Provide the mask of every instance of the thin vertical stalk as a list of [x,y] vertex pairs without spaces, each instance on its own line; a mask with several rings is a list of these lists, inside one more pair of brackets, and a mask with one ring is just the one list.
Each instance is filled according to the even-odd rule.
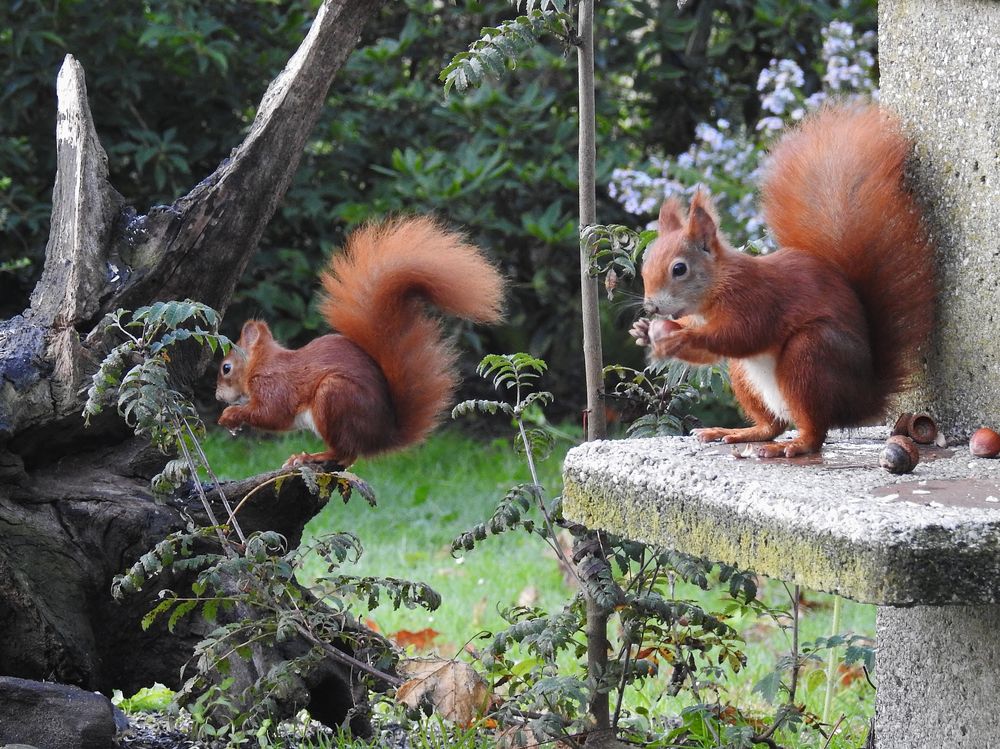
[[[830,719],[835,688],[836,678],[837,654],[834,648],[829,649],[826,673],[826,688],[823,709],[821,718],[822,722],[828,724]],[[834,601],[830,637],[838,635],[841,624],[841,612],[842,600],[840,596],[835,596]]]
[[[578,12],[578,45],[579,139],[579,229],[596,224],[596,120],[594,66],[594,0],[580,0]],[[606,420],[603,399],[603,357],[600,335],[598,279],[590,274],[591,258],[590,242],[580,239],[581,297],[583,332],[583,342],[587,395],[587,440],[602,439],[606,436]]]
[[[579,0],[577,50],[578,54],[579,134],[578,174],[579,180],[579,230],[597,223],[596,214],[596,118],[594,64],[594,0]],[[586,419],[588,440],[606,438],[606,419],[603,398],[603,357],[600,334],[598,279],[590,274],[591,256],[591,242],[580,239],[581,302],[583,333],[583,348],[587,394]],[[599,747],[602,739],[610,738],[612,733],[608,676],[608,659],[609,643],[607,635],[610,611],[588,594],[584,585],[586,612],[587,667],[592,690],[588,709],[592,722],[591,731]]]
[[[596,224],[596,120],[594,62],[594,0],[581,0],[578,7],[578,34],[579,150],[578,159],[579,181],[579,221],[581,233],[584,227]],[[606,422],[603,399],[603,356],[600,336],[598,279],[590,274],[591,252],[590,242],[581,239],[580,248],[581,299],[583,334],[583,347],[587,394],[587,440],[602,439],[606,436]],[[609,646],[607,631],[610,612],[585,591],[588,677],[593,689],[588,709],[592,722],[592,730],[599,735],[611,734],[609,687],[607,683]]]
[[799,647],[800,623],[799,617],[800,611],[801,589],[799,585],[795,585],[793,589],[792,606],[792,667],[789,691],[789,704],[794,706],[799,674],[801,665]]

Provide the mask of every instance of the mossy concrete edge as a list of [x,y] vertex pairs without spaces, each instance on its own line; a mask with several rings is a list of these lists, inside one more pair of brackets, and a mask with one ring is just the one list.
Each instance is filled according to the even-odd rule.
[[[719,461],[719,453],[684,439],[656,441],[630,440],[588,444],[570,452],[564,466],[564,514],[572,520],[636,540],[752,570],[760,574],[869,603],[895,606],[988,603],[1000,602],[1000,510],[941,511],[937,521],[934,507],[865,496],[849,473],[863,474],[868,484],[886,484],[895,480],[876,466],[880,440],[856,446],[850,454],[867,456],[856,467],[828,465],[829,479],[822,474],[824,466],[768,466],[766,461]],[[949,477],[970,461],[957,450],[950,457],[922,466],[924,486],[934,473]],[[824,491],[824,497],[810,497],[810,492]]]

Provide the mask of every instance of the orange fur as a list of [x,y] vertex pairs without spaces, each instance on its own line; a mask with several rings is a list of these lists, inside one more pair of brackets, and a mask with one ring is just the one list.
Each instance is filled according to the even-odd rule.
[[823,108],[780,139],[769,158],[762,186],[762,206],[766,221],[780,246],[814,255],[839,267],[856,291],[869,321],[873,366],[882,400],[908,386],[918,365],[917,351],[930,335],[933,323],[934,291],[932,253],[919,210],[902,177],[912,145],[893,116],[879,107],[855,105]]
[[685,222],[675,201],[665,203],[660,212],[660,235],[648,251],[642,268],[648,313],[683,318],[680,330],[649,338],[649,324],[636,324],[632,334],[658,358],[676,357],[697,364],[722,356],[730,358],[734,392],[755,426],[744,430],[705,429],[699,436],[731,442],[770,440],[794,422],[801,434],[794,442],[764,445],[759,452],[766,457],[818,451],[830,427],[856,425],[883,415],[889,396],[906,386],[914,370],[918,349],[931,330],[933,296],[932,253],[917,209],[903,183],[904,163],[910,147],[895,121],[875,106],[843,106],[823,108],[781,139],[772,153],[762,190],[765,215],[782,249],[758,259],[733,250],[718,232],[718,221],[705,193],[696,192]]
[[333,461],[348,465],[358,457],[400,448],[422,440],[440,419],[457,386],[457,355],[438,322],[425,308],[425,304],[473,322],[495,322],[500,319],[504,281],[476,247],[430,218],[411,217],[365,226],[350,235],[343,252],[333,257],[321,280],[326,295],[321,307],[324,317],[338,333],[319,337],[298,350],[287,350],[274,341],[265,323],[250,321],[244,327],[238,346],[247,354],[231,353],[221,365],[216,396],[233,404],[224,410],[219,423],[232,429],[244,424],[277,431],[313,426],[329,448],[324,454],[293,456],[288,462]]

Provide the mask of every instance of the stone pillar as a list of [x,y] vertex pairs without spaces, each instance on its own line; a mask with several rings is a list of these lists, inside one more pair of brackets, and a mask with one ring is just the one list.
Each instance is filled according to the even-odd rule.
[[879,49],[882,102],[901,116],[916,145],[912,176],[919,196],[926,208],[937,252],[938,305],[936,334],[925,353],[925,379],[922,389],[906,401],[910,410],[930,410],[950,437],[965,436],[983,424],[1000,429],[1000,149],[1000,2],[989,0],[879,0]]
[[[949,437],[965,436],[983,424],[1000,429],[1000,97],[1000,3],[989,0],[879,0],[879,44],[882,102],[901,116],[916,145],[912,168],[913,184],[926,211],[937,252],[938,303],[936,332],[925,353],[924,382],[905,402],[910,410],[930,410]],[[877,749],[913,749],[933,745],[958,749],[994,746],[997,742],[996,703],[1000,688],[1000,609],[997,605],[898,608],[880,606],[877,616],[877,681],[875,734]]]
[[979,749],[996,746],[1000,732],[997,726],[997,700],[1000,693],[1000,638],[996,634],[1000,620],[1000,605],[980,606],[917,606],[910,608],[878,607],[877,618],[875,746],[879,749],[927,749],[932,746],[953,749]]

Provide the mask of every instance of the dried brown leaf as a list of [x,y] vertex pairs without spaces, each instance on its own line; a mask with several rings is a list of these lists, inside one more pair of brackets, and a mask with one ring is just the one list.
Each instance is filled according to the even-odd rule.
[[424,700],[430,704],[438,715],[463,727],[471,726],[483,713],[490,700],[490,691],[485,681],[471,666],[462,662],[432,657],[400,661],[397,668],[399,674],[407,680],[396,690],[396,700],[415,710]]

